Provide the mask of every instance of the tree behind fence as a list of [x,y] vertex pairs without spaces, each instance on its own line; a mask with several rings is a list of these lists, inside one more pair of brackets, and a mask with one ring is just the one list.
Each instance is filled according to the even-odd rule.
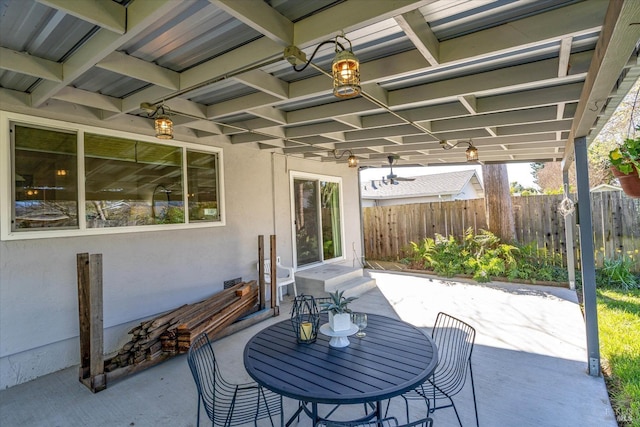
[[[420,242],[427,237],[435,237],[436,233],[446,236],[453,235],[460,240],[467,228],[471,227],[475,233],[487,228],[484,199],[466,200],[363,208],[365,255],[367,259],[396,260],[403,258],[411,242]],[[635,271],[640,271],[640,220],[640,199],[632,199],[617,191],[591,194],[591,206],[596,264],[600,268],[605,257],[610,259],[621,254],[632,253],[635,264]],[[536,242],[538,248],[544,248],[552,255],[560,256],[566,266],[566,244],[564,219],[558,210],[563,195],[542,195],[525,197],[512,197],[518,242],[526,244]],[[572,227],[573,231],[576,261],[579,262],[579,232],[574,214]],[[570,197],[575,201],[575,194]]]

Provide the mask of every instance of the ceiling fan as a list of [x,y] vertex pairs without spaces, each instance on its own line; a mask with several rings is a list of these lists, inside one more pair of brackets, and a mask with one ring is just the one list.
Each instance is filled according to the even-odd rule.
[[388,180],[389,184],[396,185],[401,181],[414,181],[416,178],[408,178],[396,176],[393,172],[393,162],[400,157],[396,155],[390,155],[387,157],[390,169],[390,173],[386,177],[386,181],[384,176],[382,179],[382,183],[386,185]]

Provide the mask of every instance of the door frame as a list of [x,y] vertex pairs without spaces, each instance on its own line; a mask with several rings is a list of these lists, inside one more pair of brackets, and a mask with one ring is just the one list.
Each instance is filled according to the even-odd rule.
[[[297,171],[289,171],[290,187],[289,185],[291,224],[292,252],[293,265],[295,270],[303,270],[327,263],[339,262],[346,259],[345,252],[344,208],[344,189],[342,177]],[[339,187],[339,199],[340,207],[339,211],[340,221],[340,235],[342,251],[342,255],[328,260],[324,259],[324,252],[322,246],[319,248],[321,261],[302,266],[298,266],[297,253],[297,240],[295,220],[295,206],[294,179],[305,179],[319,182],[324,181],[337,183]],[[319,213],[320,225],[319,236],[322,237],[321,223],[322,219],[321,212]],[[317,206],[321,209],[321,204],[319,199]],[[316,197],[320,198],[319,190]]]

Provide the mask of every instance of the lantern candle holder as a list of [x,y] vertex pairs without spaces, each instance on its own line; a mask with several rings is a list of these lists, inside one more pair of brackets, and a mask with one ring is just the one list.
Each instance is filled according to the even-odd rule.
[[319,328],[319,312],[314,297],[310,295],[301,295],[294,298],[291,314],[291,321],[294,333],[298,343],[309,344],[316,341]]

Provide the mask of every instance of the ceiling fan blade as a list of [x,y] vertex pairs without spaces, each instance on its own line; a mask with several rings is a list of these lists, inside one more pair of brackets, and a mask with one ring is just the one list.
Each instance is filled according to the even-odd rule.
[[393,178],[397,181],[413,181],[416,179],[414,178],[399,177],[395,177]]

